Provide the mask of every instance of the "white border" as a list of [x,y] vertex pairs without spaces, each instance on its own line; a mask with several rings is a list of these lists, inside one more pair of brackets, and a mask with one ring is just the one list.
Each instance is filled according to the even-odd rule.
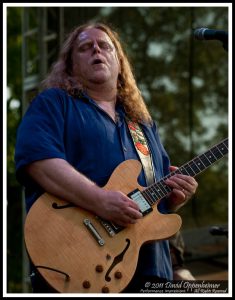
[[229,294],[180,294],[180,297],[200,297],[204,296],[217,297],[231,297],[232,293],[232,238],[232,177],[231,178],[232,171],[232,95],[232,19],[232,3],[57,3],[59,4],[51,3],[3,3],[3,45],[6,45],[3,48],[3,122],[3,277],[3,296],[7,295],[9,297],[44,297],[49,295],[51,297],[94,297],[92,296],[101,297],[170,297],[179,297],[179,294],[106,294],[45,294],[19,293],[7,293],[6,258],[7,260],[7,232],[6,228],[7,222],[6,218],[7,216],[7,209],[6,188],[7,184],[6,180],[7,168],[7,162],[5,158],[7,157],[7,140],[6,136],[7,130],[6,125],[7,107],[6,109],[7,88],[7,70],[6,66],[7,58],[6,43],[4,44],[6,40],[7,34],[6,35],[7,29],[6,27],[7,23],[7,7],[67,7],[81,7],[85,6],[92,7],[101,7],[105,6],[116,7],[167,7],[165,6],[174,7],[206,7],[210,6],[217,7],[228,7],[229,33],[229,50],[228,54],[229,60],[229,96],[228,103],[229,113],[228,117],[229,131],[229,153],[228,157],[229,161],[228,165],[229,169],[229,250],[229,275],[228,282]]
[[103,7],[107,6],[114,7],[167,7],[165,6],[173,7],[206,7],[210,6],[217,7],[228,7],[232,8],[232,3],[57,3],[59,4],[53,3],[4,3],[4,7],[42,7],[40,6],[47,7],[99,7]]

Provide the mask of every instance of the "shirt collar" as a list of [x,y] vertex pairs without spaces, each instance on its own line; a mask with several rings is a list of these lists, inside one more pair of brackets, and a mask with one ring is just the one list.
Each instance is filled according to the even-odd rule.
[[[90,103],[98,107],[99,107],[96,102],[96,101],[93,100],[86,92],[82,91],[81,90],[79,97],[80,100],[85,100]],[[122,104],[118,103],[116,105],[116,111],[119,115],[119,116],[123,118],[125,115],[125,114]]]

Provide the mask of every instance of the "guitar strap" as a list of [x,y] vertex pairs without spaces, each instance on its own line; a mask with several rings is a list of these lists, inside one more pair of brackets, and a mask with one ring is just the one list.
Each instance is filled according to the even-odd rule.
[[155,182],[155,177],[150,149],[148,145],[147,140],[141,128],[137,122],[134,122],[127,118],[126,117],[127,124],[138,155],[141,161],[143,168],[146,180],[147,186],[148,186]]

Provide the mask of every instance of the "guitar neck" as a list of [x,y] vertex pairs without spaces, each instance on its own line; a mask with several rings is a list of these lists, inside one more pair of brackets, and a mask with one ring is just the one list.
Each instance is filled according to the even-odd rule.
[[171,188],[165,184],[165,180],[170,177],[176,174],[181,174],[188,175],[194,177],[206,169],[220,159],[225,156],[228,152],[228,138],[225,139],[218,144],[214,146],[202,154],[196,157],[180,167],[176,171],[172,172],[163,178],[159,181],[151,185],[141,192],[148,201],[150,205],[152,205],[166,196],[171,192]]

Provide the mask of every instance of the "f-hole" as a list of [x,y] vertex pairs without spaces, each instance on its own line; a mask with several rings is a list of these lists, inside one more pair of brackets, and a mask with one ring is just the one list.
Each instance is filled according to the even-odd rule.
[[128,239],[126,239],[126,242],[127,244],[124,249],[120,254],[115,257],[112,263],[105,276],[105,280],[109,282],[111,281],[111,277],[110,279],[109,275],[114,267],[123,260],[123,258],[130,245],[130,240]]

